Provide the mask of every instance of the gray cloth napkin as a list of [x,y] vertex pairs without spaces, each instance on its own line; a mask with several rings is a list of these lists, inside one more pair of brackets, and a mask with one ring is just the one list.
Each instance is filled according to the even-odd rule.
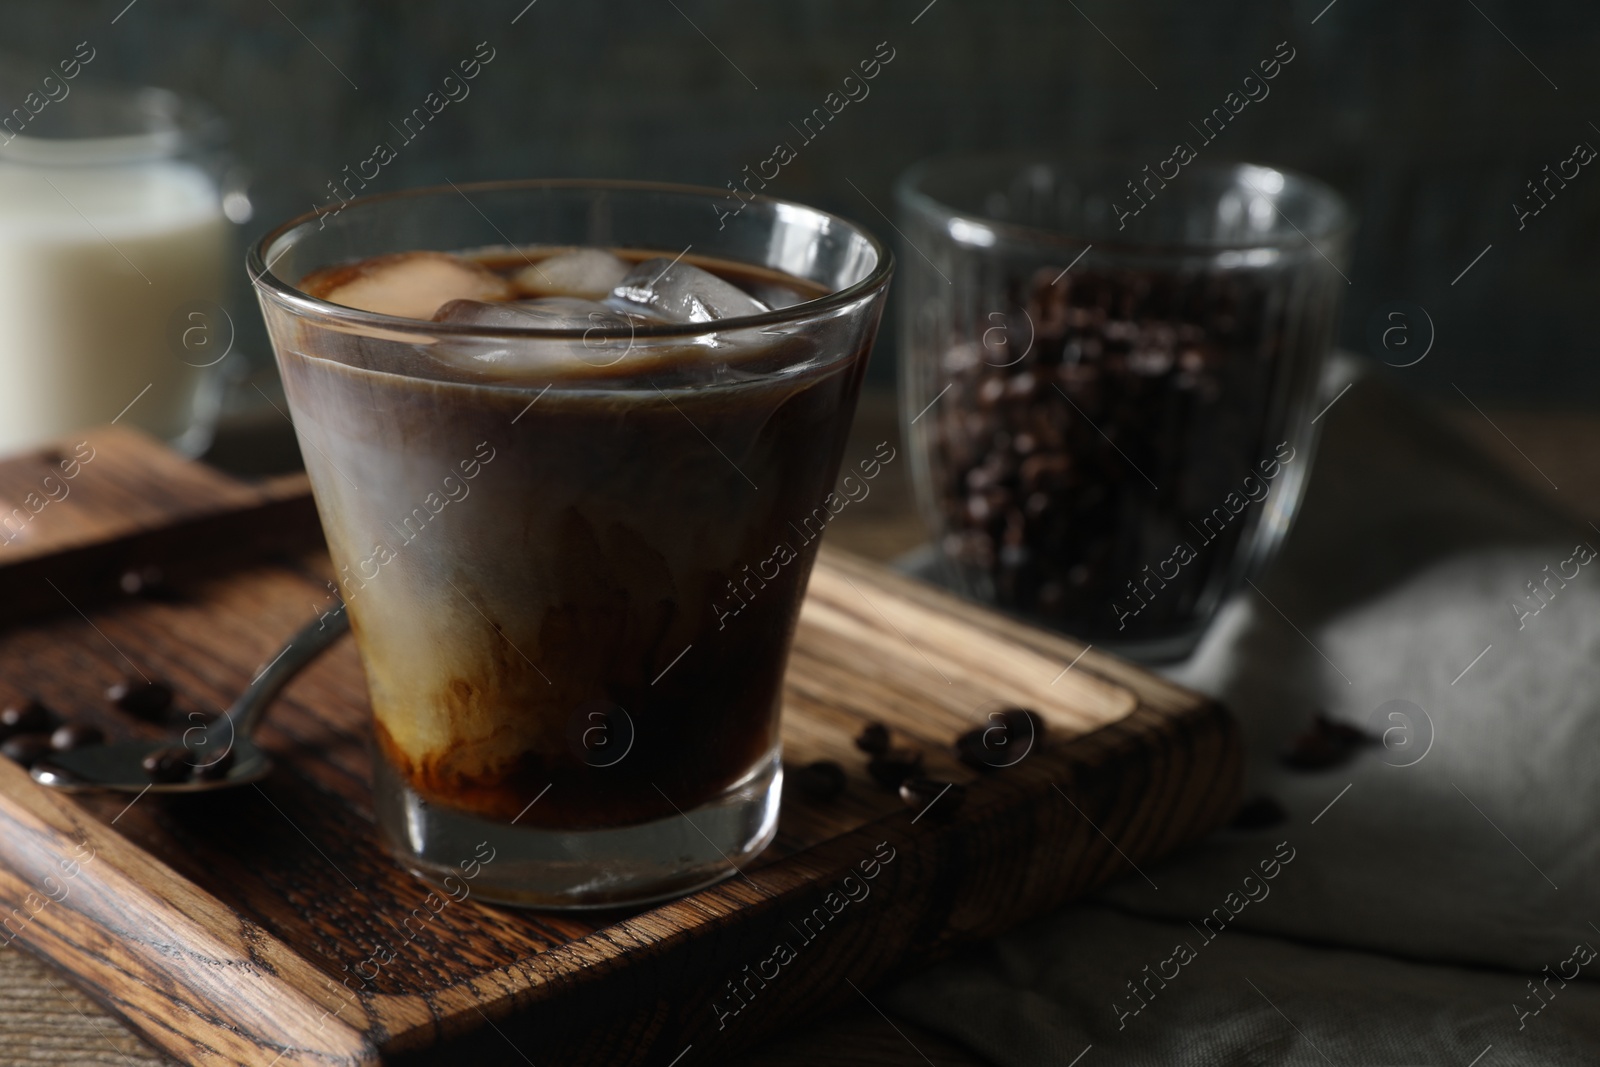
[[[1266,578],[1230,603],[1194,656],[1166,673],[1227,702],[1242,723],[1249,760],[1247,791],[1278,799],[1290,817],[1274,828],[1225,831],[1107,887],[1092,903],[1076,905],[893,988],[888,1000],[909,1018],[958,1039],[999,1064],[1189,1064],[1600,1064],[1600,985],[1600,883],[1600,773],[1600,531],[1563,513],[1385,383],[1343,358],[1331,367],[1329,398],[1350,378],[1356,383],[1331,409],[1303,513]],[[1276,756],[1318,711],[1384,737],[1341,767],[1310,772],[1285,769]]]

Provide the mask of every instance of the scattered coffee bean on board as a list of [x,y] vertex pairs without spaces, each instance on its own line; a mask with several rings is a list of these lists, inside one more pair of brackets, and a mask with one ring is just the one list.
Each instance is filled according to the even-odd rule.
[[888,728],[881,723],[873,722],[865,726],[855,740],[856,747],[862,751],[875,756],[881,755],[887,752],[890,746],[890,734]]
[[895,747],[873,757],[868,764],[868,773],[880,784],[891,789],[897,789],[906,780],[921,774],[924,756],[920,750],[902,747]]
[[143,768],[152,781],[159,783],[172,783],[189,779],[193,767],[192,752],[183,746],[174,746],[156,750],[148,754],[142,762]]
[[165,589],[165,580],[162,570],[158,567],[152,565],[139,568],[131,568],[123,573],[119,580],[119,585],[123,592],[131,596],[143,595],[150,596],[162,593]]
[[164,714],[173,702],[173,691],[170,685],[159,681],[133,680],[129,679],[107,688],[105,695],[107,700],[120,709],[136,716],[147,719],[157,718]]
[[1045,724],[1042,716],[1030,709],[1019,707],[1012,707],[999,712],[1000,723],[1016,737],[1026,739],[1031,736],[1036,741],[1043,738],[1045,731]]
[[987,727],[980,726],[967,731],[957,737],[954,745],[959,759],[965,764],[979,770],[991,770],[996,768],[1000,761],[991,751],[987,743]]
[[87,724],[69,723],[59,727],[51,734],[49,739],[51,748],[57,751],[68,751],[90,745],[99,744],[104,741],[104,733],[98,728]]
[[1014,766],[1027,756],[1043,738],[1045,728],[1043,718],[1031,710],[1019,707],[1010,707],[991,715],[985,723],[961,734],[954,742],[955,751],[962,762],[978,770],[991,770]]
[[911,777],[902,782],[899,787],[900,796],[907,806],[920,812],[926,812],[930,818],[946,818],[953,814],[964,802],[966,791],[964,786],[950,782],[920,777]]
[[25,701],[9,705],[0,710],[0,734],[8,736],[13,734],[46,732],[51,728],[54,718],[50,709],[36,699],[30,699]]
[[1243,804],[1230,822],[1231,827],[1243,830],[1263,829],[1279,825],[1287,820],[1287,813],[1280,803],[1271,797],[1262,795],[1247,801]]
[[787,774],[786,782],[792,782],[797,793],[808,800],[823,802],[833,800],[843,792],[846,782],[845,772],[838,763],[828,760],[819,760],[795,769]]
[[0,745],[0,754],[26,767],[30,767],[51,751],[50,736],[42,733],[23,733],[11,737]]

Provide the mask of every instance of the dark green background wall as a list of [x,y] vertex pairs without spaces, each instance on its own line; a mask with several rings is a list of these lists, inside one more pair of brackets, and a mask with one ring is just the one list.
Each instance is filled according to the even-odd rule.
[[[1041,147],[1065,152],[1166,149],[1284,39],[1299,53],[1265,100],[1248,108],[1207,153],[1297,167],[1329,179],[1354,201],[1363,221],[1342,330],[1345,344],[1364,349],[1365,322],[1378,305],[1403,297],[1427,307],[1439,330],[1434,354],[1402,374],[1419,388],[1509,400],[1592,407],[1600,393],[1595,254],[1600,225],[1600,173],[1584,173],[1520,233],[1510,205],[1529,180],[1585,138],[1600,147],[1599,6],[1551,0],[1364,0],[1253,2],[974,0],[831,0],[783,5],[704,0],[538,0],[511,24],[527,0],[468,3],[227,0],[206,5],[150,0],[54,0],[0,8],[0,52],[51,63],[86,38],[98,49],[92,77],[163,85],[210,101],[232,121],[237,151],[255,172],[253,233],[326,195],[324,183],[358,160],[482,41],[497,53],[463,102],[452,105],[376,179],[375,188],[527,175],[640,176],[721,185],[758,160],[883,40],[897,52],[864,101],[852,105],[774,181],[772,192],[818,203],[881,228],[883,221],[849,182],[887,211],[892,177],[919,157],[958,147]],[[1457,286],[1449,283],[1489,243],[1495,246]]]

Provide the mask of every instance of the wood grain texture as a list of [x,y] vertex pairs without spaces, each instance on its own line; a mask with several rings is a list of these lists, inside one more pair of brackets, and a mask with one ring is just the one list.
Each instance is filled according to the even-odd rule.
[[6,1006],[0,1025],[0,1063],[7,1067],[153,1067],[175,1062],[152,1049],[61,976],[24,951],[0,951],[0,1003]]
[[[14,915],[11,934],[170,1055],[190,1063],[403,1063],[441,1056],[558,1063],[710,1062],[849,1000],[895,972],[1040,913],[1218,824],[1234,804],[1240,762],[1232,722],[1213,704],[1109,658],[1077,645],[1005,620],[843,554],[824,551],[813,578],[785,689],[784,739],[790,760],[838,759],[850,776],[844,797],[822,805],[787,796],[777,842],[736,879],[650,910],[575,917],[442,901],[386,858],[371,834],[366,708],[360,663],[346,641],[292,683],[258,738],[282,764],[262,786],[201,798],[62,797],[35,787],[17,767],[0,766],[0,913]],[[293,482],[259,488],[192,480],[177,491],[156,445],[120,434],[96,453],[118,477],[116,504],[176,494],[179,532],[201,522],[238,531],[225,545],[192,541],[171,555],[150,513],[97,514],[93,538],[67,542],[101,576],[45,617],[42,597],[0,633],[0,699],[36,693],[54,708],[123,736],[161,734],[106,707],[99,693],[130,670],[170,679],[180,696],[167,731],[223,706],[326,597],[327,559],[306,529],[248,530],[307,505]],[[931,773],[967,784],[967,801],[952,820],[923,819],[869,779],[850,739],[870,716],[923,745]],[[1046,741],[1013,768],[979,774],[955,762],[949,745],[994,699],[1034,707],[1050,723]],[[172,575],[162,598],[120,596],[105,576],[165,552]],[[57,554],[38,552],[0,569],[7,603],[63,573]],[[89,466],[73,488],[80,508],[93,511]],[[793,957],[771,970],[778,944]],[[838,891],[851,875],[857,900]]]
[[71,607],[79,609],[121,595],[125,575],[156,571],[166,581],[207,573],[230,560],[251,560],[263,553],[320,543],[320,529],[301,474],[248,485],[181,457],[135,430],[109,426],[0,463],[0,623],[12,623]]

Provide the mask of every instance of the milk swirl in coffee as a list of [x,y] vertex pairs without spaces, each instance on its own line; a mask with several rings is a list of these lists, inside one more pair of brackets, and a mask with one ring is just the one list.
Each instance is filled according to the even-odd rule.
[[[659,251],[501,248],[468,253],[406,252],[315,271],[299,288],[330,303],[438,325],[428,332],[367,324],[317,328],[275,319],[274,338],[320,512],[367,671],[380,757],[426,802],[521,826],[571,829],[627,826],[693,809],[740,780],[775,752],[780,679],[817,542],[808,543],[724,626],[713,607],[748,577],[746,562],[770,556],[792,520],[819,505],[836,477],[867,347],[859,319],[821,313],[804,322],[748,318],[824,295],[813,283],[742,264]],[[671,343],[636,343],[684,322],[708,327]],[[409,365],[395,368],[398,337]]]

